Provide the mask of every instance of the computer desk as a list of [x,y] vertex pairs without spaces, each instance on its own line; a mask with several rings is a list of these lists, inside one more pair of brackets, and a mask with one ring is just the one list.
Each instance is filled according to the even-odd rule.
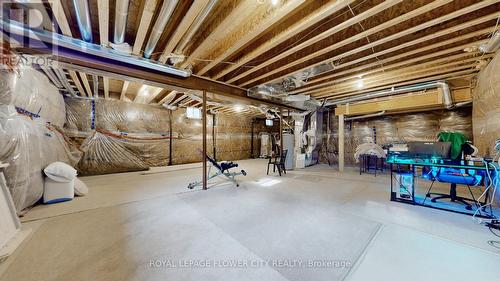
[[[483,163],[482,166],[463,164],[456,164],[438,163],[442,160],[429,158],[427,159],[419,158],[398,157],[390,154],[387,158],[386,163],[390,165],[391,183],[391,201],[399,202],[409,204],[443,210],[462,214],[473,215],[474,212],[461,211],[429,204],[422,203],[415,200],[415,191],[416,187],[415,182],[415,178],[418,177],[417,167],[426,167],[449,168],[482,171],[488,170],[491,173],[492,177],[495,176],[495,169],[492,167]],[[394,173],[403,172],[411,172],[413,175],[413,186],[411,200],[405,199],[397,198],[393,183],[395,179]],[[486,218],[493,218],[493,210],[490,203],[488,210],[484,208],[475,216]],[[475,202],[483,205],[487,203],[491,196],[491,187],[487,193],[483,202]],[[482,180],[485,189],[490,183],[487,176]],[[404,165],[408,166],[408,169],[400,169]],[[492,163],[497,168],[498,170],[498,164]]]

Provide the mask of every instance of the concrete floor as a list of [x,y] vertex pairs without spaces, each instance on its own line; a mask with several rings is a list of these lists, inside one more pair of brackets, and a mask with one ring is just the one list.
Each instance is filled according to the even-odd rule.
[[354,168],[341,175],[328,166],[319,165],[302,170],[292,171],[285,176],[265,175],[266,162],[262,160],[246,160],[238,162],[250,175],[241,179],[240,188],[222,184],[207,191],[186,190],[187,183],[199,178],[199,170],[185,170],[148,175],[137,173],[119,174],[81,178],[89,185],[90,195],[66,203],[36,207],[23,218],[23,225],[33,229],[32,234],[8,261],[0,265],[0,280],[12,281],[23,280],[279,280],[468,280],[472,279],[497,280],[500,275],[500,251],[488,245],[487,241],[496,239],[487,229],[475,223],[469,216],[389,201],[389,176],[359,175]]

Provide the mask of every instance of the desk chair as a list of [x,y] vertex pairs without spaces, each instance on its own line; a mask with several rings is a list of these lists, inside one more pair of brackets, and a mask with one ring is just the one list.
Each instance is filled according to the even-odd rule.
[[278,168],[278,172],[281,177],[282,173],[282,172],[286,174],[285,162],[287,154],[287,150],[283,150],[283,151],[282,155],[280,155],[276,154],[273,160],[272,156],[269,160],[267,168],[267,175],[269,175],[269,168],[272,164],[273,166],[273,173],[276,172],[276,168]]
[[[442,199],[450,199],[451,202],[458,202],[464,204],[467,210],[472,210],[472,205],[466,201],[473,202],[478,208],[478,204],[471,190],[470,186],[475,186],[481,183],[483,177],[479,175],[466,175],[459,169],[440,168],[432,177],[432,183],[425,197],[431,197],[431,193],[439,196],[431,198],[431,202],[435,202]],[[465,154],[470,154],[470,146],[467,141],[467,139],[462,133],[452,132],[442,132],[438,135],[439,141],[450,141],[452,144],[450,155],[453,160],[456,164],[460,164],[461,160],[465,160]],[[430,191],[435,180],[446,183],[450,183],[450,194],[432,193]],[[457,184],[466,185],[472,197],[472,199],[457,196]]]
[[[467,210],[472,210],[472,205],[468,203],[468,201],[474,203],[478,208],[479,206],[477,202],[471,189],[471,185],[472,186],[478,185],[481,181],[482,177],[458,175],[461,172],[458,170],[448,170],[441,168],[436,176],[432,178],[432,182],[425,196],[431,198],[431,202],[436,203],[437,200],[446,199],[450,199],[451,202],[456,202],[464,204]],[[436,180],[440,182],[450,183],[450,194],[434,193],[430,192]],[[457,184],[466,185],[470,194],[471,194],[472,199],[470,198],[461,197],[457,195]],[[431,195],[439,195],[433,198]]]

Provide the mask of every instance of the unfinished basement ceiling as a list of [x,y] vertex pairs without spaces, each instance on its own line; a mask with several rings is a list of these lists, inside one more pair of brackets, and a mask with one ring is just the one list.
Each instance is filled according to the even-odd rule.
[[[124,42],[129,44],[133,56],[149,57],[153,60],[191,70],[193,74],[247,89],[263,86],[279,89],[286,94],[306,94],[318,99],[334,100],[378,89],[436,80],[448,80],[452,87],[470,87],[474,77],[492,56],[479,50],[498,27],[500,1],[448,0],[389,0],[385,1],[371,0],[339,1],[315,0],[197,0],[193,1],[129,0],[89,0],[89,6],[93,43],[109,46],[115,41],[115,30],[119,29],[116,13],[117,1],[128,2],[128,11],[124,29]],[[177,98],[186,93],[177,90],[174,97],[171,89],[147,90],[147,97],[141,96],[145,86],[135,83],[98,77],[98,93],[94,93],[93,76],[68,70],[67,77],[79,95],[113,98],[144,103],[158,104],[166,99]],[[46,6],[49,14],[60,9],[55,16],[62,34],[83,39],[78,24],[74,1],[55,0]]]

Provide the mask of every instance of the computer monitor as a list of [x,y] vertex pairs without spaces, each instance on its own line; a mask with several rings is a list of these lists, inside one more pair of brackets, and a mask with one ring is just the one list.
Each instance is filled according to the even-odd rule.
[[450,159],[451,146],[451,142],[408,142],[408,153],[413,156],[426,157],[436,157],[446,159]]

